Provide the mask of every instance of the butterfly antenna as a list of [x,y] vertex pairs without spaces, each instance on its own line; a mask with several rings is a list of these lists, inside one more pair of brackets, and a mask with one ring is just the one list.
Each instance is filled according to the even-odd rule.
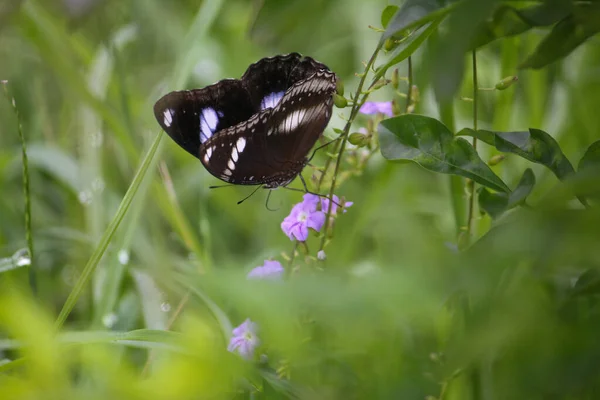
[[311,156],[308,160],[307,163],[308,163],[313,159],[317,152],[318,151],[323,148],[328,146],[333,143],[341,139],[340,138],[340,137],[337,138],[332,140],[316,148],[313,152]]
[[267,196],[265,204],[265,208],[269,211],[278,211],[279,209],[280,208],[274,209],[269,208],[269,201],[272,191],[273,190],[269,190],[269,192]]
[[254,190],[247,196],[241,200],[237,202],[238,205],[242,203],[248,199],[256,193],[262,186],[259,186]]
[[[307,193],[320,197],[329,199],[328,195],[321,194],[313,192],[309,190],[303,177],[300,173],[299,176],[303,184],[305,190],[284,186],[285,189],[298,192]],[[332,198],[331,201],[339,207],[343,206],[334,200]]]

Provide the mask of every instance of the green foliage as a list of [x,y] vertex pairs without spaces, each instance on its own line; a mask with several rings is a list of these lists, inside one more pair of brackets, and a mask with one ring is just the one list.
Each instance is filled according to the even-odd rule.
[[[335,0],[163,2],[158,0],[0,1],[0,80],[8,93],[0,108],[0,398],[117,399],[306,399],[594,399],[600,391],[600,260],[597,249],[600,238],[600,82],[594,66],[600,65],[598,1],[409,0],[390,5],[387,1]],[[195,159],[162,136],[152,114],[152,104],[166,91],[205,86],[225,77],[239,77],[247,65],[263,57],[295,51],[310,55],[334,69],[344,86],[325,136],[340,139],[319,152],[303,172],[308,186],[322,193],[333,193],[355,204],[327,220],[327,227],[303,243],[289,241],[279,224],[302,195],[294,191],[274,190],[266,210],[264,190],[238,206],[249,188],[207,189],[216,182]],[[247,318],[256,323],[260,343],[250,360],[227,350],[234,329]],[[283,281],[247,280],[246,274],[267,259],[280,260],[286,270]],[[365,101],[394,101],[392,118],[359,113]],[[303,191],[298,180],[291,187]]]

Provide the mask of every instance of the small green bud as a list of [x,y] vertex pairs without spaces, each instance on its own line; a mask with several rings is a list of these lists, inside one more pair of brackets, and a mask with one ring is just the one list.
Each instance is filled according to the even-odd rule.
[[385,41],[384,46],[385,51],[390,51],[394,49],[397,45],[396,41],[395,41],[392,36]]
[[359,147],[363,147],[367,145],[369,140],[367,136],[362,133],[358,132],[355,132],[350,134],[348,139],[350,143],[354,145]]
[[334,103],[336,107],[341,108],[345,108],[348,104],[348,102],[346,98],[337,94],[334,94]]
[[392,72],[391,83],[394,89],[398,89],[399,85],[399,71],[397,68]]
[[376,82],[375,82],[371,88],[372,91],[377,90],[387,85],[390,81],[386,79],[381,79]]
[[487,164],[490,166],[494,166],[499,164],[501,162],[507,157],[501,153],[490,158]]
[[465,181],[465,188],[468,194],[472,194],[474,190],[474,182],[472,179],[468,178],[466,178]]
[[494,87],[498,90],[504,90],[508,88],[514,83],[519,80],[517,76],[509,76],[499,81]]
[[344,94],[344,85],[342,80],[341,79],[337,79],[336,84],[336,93],[343,97]]
[[403,111],[395,98],[393,101],[392,99],[392,111],[393,115],[398,115],[402,114]]

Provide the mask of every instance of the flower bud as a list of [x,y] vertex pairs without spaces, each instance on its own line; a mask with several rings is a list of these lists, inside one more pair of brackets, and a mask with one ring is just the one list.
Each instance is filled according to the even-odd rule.
[[339,78],[336,82],[336,93],[343,97],[344,94],[344,85],[342,80],[340,79]]
[[499,154],[490,158],[487,164],[490,166],[494,166],[497,165],[505,159],[507,157],[503,154]]
[[514,83],[519,80],[517,76],[509,76],[499,81],[494,87],[498,90],[504,90],[508,88]]
[[334,94],[334,103],[336,107],[341,108],[345,108],[348,104],[348,102],[346,98],[337,94]]
[[326,259],[326,255],[324,251],[325,250],[320,250],[319,252],[318,250],[317,256],[318,260],[323,261]]
[[381,79],[372,85],[371,90],[377,90],[387,85],[390,81],[386,79]]
[[399,71],[397,67],[392,73],[391,82],[392,85],[394,89],[398,89],[399,85]]
[[394,116],[402,114],[403,111],[395,98],[392,102],[392,112]]
[[384,46],[385,51],[390,51],[394,49],[397,45],[397,44],[393,37],[390,37],[385,41]]
[[363,147],[367,145],[369,141],[368,137],[362,133],[358,132],[354,132],[349,135],[348,139],[350,143],[354,145],[359,147]]

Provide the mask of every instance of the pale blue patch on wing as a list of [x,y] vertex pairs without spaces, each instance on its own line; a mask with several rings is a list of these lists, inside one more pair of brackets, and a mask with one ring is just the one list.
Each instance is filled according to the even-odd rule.
[[207,141],[214,133],[218,124],[219,120],[218,114],[213,108],[207,107],[202,110],[200,116],[200,142],[203,143]]
[[278,92],[274,92],[269,94],[265,96],[261,102],[261,110],[263,110],[267,108],[275,108],[280,101],[284,95],[285,91],[282,91]]

